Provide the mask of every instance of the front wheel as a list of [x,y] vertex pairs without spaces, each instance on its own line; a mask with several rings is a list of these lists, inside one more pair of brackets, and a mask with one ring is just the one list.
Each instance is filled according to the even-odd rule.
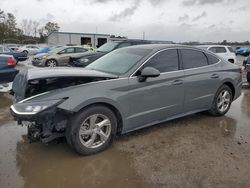
[[53,59],[49,59],[46,63],[46,66],[49,67],[56,67],[57,65],[57,61]]
[[216,116],[222,116],[227,113],[231,105],[233,99],[232,90],[226,85],[224,85],[220,87],[215,96],[211,109],[209,111],[210,114]]
[[115,114],[108,108],[104,106],[98,106],[92,106],[80,112],[73,117],[71,119],[67,128],[66,133],[66,138],[69,145],[78,153],[84,155],[89,155],[97,153],[102,151],[106,149],[111,145],[116,133],[117,125],[117,120]]

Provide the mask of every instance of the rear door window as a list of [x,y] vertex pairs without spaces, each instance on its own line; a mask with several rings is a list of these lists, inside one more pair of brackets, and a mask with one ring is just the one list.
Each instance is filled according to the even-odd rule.
[[175,71],[179,70],[179,65],[178,54],[177,50],[172,50],[172,49],[170,50],[165,50],[161,52],[160,52],[151,58],[144,66],[145,67],[151,67],[155,68],[161,72],[161,73]]
[[183,68],[186,69],[196,68],[206,66],[208,65],[208,61],[207,58],[203,52],[195,50],[189,49],[181,49],[180,51],[182,56]]
[[219,62],[220,60],[214,56],[206,53],[206,54],[209,64],[215,64]]

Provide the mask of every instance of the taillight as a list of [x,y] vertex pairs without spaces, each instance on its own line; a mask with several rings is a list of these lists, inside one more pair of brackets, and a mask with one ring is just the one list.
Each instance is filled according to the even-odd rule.
[[7,65],[12,66],[16,65],[15,60],[13,58],[9,57],[7,60]]

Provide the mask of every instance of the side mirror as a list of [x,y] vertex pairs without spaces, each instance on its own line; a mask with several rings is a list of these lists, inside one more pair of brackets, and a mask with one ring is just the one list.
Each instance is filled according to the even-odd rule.
[[160,71],[152,67],[145,67],[141,72],[141,73],[138,78],[139,78],[139,82],[142,82],[147,81],[145,80],[149,77],[156,77],[160,76]]

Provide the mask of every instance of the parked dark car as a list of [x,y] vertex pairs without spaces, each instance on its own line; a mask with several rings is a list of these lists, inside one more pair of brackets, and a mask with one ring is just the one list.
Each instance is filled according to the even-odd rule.
[[16,64],[14,57],[10,55],[0,55],[0,84],[8,83],[13,81],[16,75],[19,71],[14,68]]
[[0,46],[0,54],[12,55],[14,57],[16,61],[17,64],[19,60],[20,61],[23,61],[27,59],[28,59],[27,54],[23,52],[20,52],[14,51],[11,49],[5,46],[1,45]]
[[11,106],[11,111],[18,123],[28,124],[28,138],[32,141],[48,142],[56,138],[65,136],[69,145],[77,152],[84,155],[93,154],[104,150],[110,146],[115,136],[180,117],[203,111],[207,111],[214,116],[223,116],[229,109],[232,101],[238,98],[241,93],[242,80],[241,69],[236,65],[232,64],[212,53],[204,50],[192,47],[175,45],[154,45],[142,45],[123,48],[111,52],[82,69],[76,68],[32,69],[17,75],[13,83],[13,91],[18,102]]
[[100,47],[95,51],[90,51],[80,55],[76,56],[70,58],[69,65],[75,67],[84,67],[88,65],[99,58],[112,51],[120,48],[137,45],[147,44],[151,44],[152,42],[153,41],[141,40],[123,39],[125,40],[112,40],[106,43]]

